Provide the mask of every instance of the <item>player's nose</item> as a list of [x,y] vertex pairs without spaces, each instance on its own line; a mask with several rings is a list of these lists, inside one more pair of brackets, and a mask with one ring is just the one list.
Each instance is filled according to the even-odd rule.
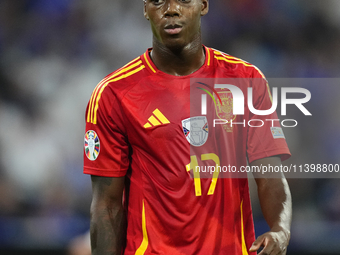
[[179,0],[167,0],[165,6],[165,16],[179,16],[180,14],[180,5],[178,1]]

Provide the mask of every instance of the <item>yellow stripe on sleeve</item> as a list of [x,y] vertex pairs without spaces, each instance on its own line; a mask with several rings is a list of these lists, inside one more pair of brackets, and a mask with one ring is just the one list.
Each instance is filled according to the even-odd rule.
[[[143,62],[141,60],[125,68],[120,69],[118,72],[116,72],[111,76],[103,82],[98,86],[97,85],[97,89],[96,94],[97,92],[104,83],[104,87],[105,86],[107,85],[107,81],[116,77],[125,72],[130,70],[139,65]],[[94,100],[92,104],[91,111],[91,122],[93,122],[94,116],[94,106],[95,108]],[[97,94],[97,99],[99,95],[100,94]],[[101,89],[100,91],[102,91]]]
[[92,122],[93,116],[93,106],[95,102],[95,99],[97,96],[98,91],[103,84],[109,79],[111,78],[111,76],[107,78],[102,80],[100,83],[98,83],[93,92],[91,96],[90,103],[88,111],[87,122]]
[[[124,68],[128,66],[139,59],[141,58],[139,57],[137,57],[119,69],[110,76],[104,79],[100,82],[97,85],[93,91],[92,95],[91,95],[89,107],[88,109],[87,122],[92,122],[93,116],[93,107],[97,93],[98,92],[100,87],[104,84],[110,79],[111,79],[116,76],[120,74],[118,73],[125,72],[121,70],[130,70]],[[141,59],[140,61],[137,63],[141,63]],[[132,66],[131,68],[133,68]]]
[[141,58],[139,57],[137,57],[119,69],[110,76],[104,79],[100,82],[97,85],[93,91],[92,95],[91,96],[88,111],[87,118],[87,122],[92,122],[93,120],[93,112],[96,99],[99,90],[101,86],[107,82],[109,80],[117,76],[121,73],[129,70],[137,65],[142,63],[141,60],[134,64],[130,66],[129,65]]
[[252,67],[254,66],[250,64],[240,60],[232,60],[225,57],[224,56],[222,57],[215,56],[216,59],[225,61],[225,62],[238,64],[242,64],[246,66]]
[[235,63],[241,63],[245,65],[246,66],[250,66],[255,68],[259,73],[262,77],[263,78],[266,80],[266,78],[259,68],[251,64],[250,64],[243,60],[235,57],[229,56],[229,55],[218,51],[214,51],[214,53],[223,57],[227,59],[221,59],[220,57],[216,57],[215,55],[215,58],[226,61],[226,62]]
[[[137,68],[129,72],[130,73],[122,74],[122,75],[115,78],[107,81],[101,88],[97,96],[95,105],[93,119],[91,116],[91,121],[93,124],[97,124],[97,112],[101,95],[106,86],[111,82],[114,82],[128,77],[138,72],[144,68],[146,67],[143,65],[142,65]],[[123,70],[126,70],[124,71],[132,69],[129,67]],[[138,62],[139,64],[142,62]]]
[[90,99],[89,104],[87,115],[87,122],[90,122],[91,120],[91,111],[94,98],[95,93],[96,95],[97,87],[99,85],[97,85],[94,90],[92,94]]
[[216,55],[220,55],[221,57],[216,56],[214,57],[220,60],[223,60],[227,62],[234,63],[239,63],[243,64],[247,66],[250,66],[255,67],[251,64],[250,64],[247,62],[241,59],[234,57],[231,56],[218,51],[214,51],[214,52]]
[[272,96],[268,82],[266,84],[268,91],[269,97],[271,101],[271,103],[273,103],[273,99]]

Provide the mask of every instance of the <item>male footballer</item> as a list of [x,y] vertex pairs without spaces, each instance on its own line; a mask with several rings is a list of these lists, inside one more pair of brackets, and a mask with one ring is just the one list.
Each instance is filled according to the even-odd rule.
[[[255,238],[247,178],[240,178],[222,174],[217,171],[207,173],[204,167],[234,166],[238,170],[248,162],[250,166],[281,166],[281,161],[289,157],[290,153],[278,122],[263,121],[263,126],[255,127],[253,120],[278,119],[275,112],[267,116],[255,116],[244,103],[244,115],[235,114],[227,107],[233,104],[233,95],[229,90],[213,87],[222,79],[233,79],[233,86],[246,95],[248,88],[252,88],[254,109],[265,110],[271,108],[271,96],[266,79],[258,68],[244,61],[201,44],[201,17],[208,13],[209,0],[144,0],[144,16],[150,23],[153,36],[152,46],[143,54],[104,78],[94,89],[86,110],[86,122],[84,166],[84,173],[91,175],[93,192],[90,229],[92,254],[99,255],[113,254],[138,255],[164,254],[175,255],[256,255],[277,255],[285,254],[290,237],[290,227],[292,215],[290,191],[286,180],[282,174],[279,178],[271,178],[260,173],[254,173],[262,212],[271,230]],[[225,124],[213,125],[213,119],[226,119]],[[208,107],[207,114],[202,110],[201,104],[204,98]]]

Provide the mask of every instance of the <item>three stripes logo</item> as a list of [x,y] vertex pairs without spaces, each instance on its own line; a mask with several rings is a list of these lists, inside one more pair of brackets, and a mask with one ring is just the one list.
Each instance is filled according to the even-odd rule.
[[169,124],[170,122],[160,111],[159,109],[155,109],[153,112],[153,116],[152,114],[148,119],[148,121],[145,125],[144,123],[144,128],[149,128],[151,127],[160,125],[165,124]]

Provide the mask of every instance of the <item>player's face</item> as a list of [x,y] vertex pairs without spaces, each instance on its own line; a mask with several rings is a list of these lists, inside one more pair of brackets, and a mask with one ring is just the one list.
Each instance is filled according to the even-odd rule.
[[167,47],[183,47],[188,45],[200,36],[200,32],[201,16],[205,15],[208,11],[208,0],[144,0],[144,15],[150,22],[153,34],[155,39]]

